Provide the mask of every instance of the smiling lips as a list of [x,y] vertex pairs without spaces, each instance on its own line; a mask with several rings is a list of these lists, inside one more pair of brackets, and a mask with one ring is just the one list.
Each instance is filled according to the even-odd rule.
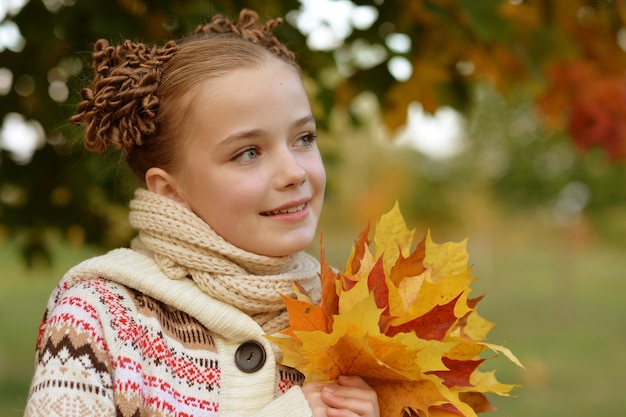
[[298,212],[302,210],[306,207],[307,203],[303,203],[299,205],[294,207],[283,209],[266,212],[262,212],[261,215],[266,216],[270,216],[282,214],[286,214]]

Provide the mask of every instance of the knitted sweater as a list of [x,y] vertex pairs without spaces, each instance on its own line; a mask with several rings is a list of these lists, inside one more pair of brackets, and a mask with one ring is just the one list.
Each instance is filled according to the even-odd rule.
[[[299,386],[302,381],[299,372],[277,365],[272,346],[257,323],[235,307],[207,296],[192,280],[173,280],[164,275],[151,256],[129,249],[119,249],[102,256],[90,259],[72,268],[64,277],[51,296],[40,330],[37,345],[36,368],[24,416],[195,416],[311,416],[312,412]],[[265,351],[266,359],[262,367],[254,372],[243,372],[235,361],[237,349],[247,341],[256,341]]]

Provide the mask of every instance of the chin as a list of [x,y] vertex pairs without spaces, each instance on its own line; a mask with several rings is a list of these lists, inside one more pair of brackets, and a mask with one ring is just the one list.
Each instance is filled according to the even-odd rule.
[[290,242],[277,242],[273,245],[271,241],[270,242],[266,242],[262,249],[264,249],[262,254],[266,256],[271,256],[278,257],[291,255],[295,253],[300,252],[308,248],[313,240],[313,236],[304,238],[302,236],[300,239],[294,240]]

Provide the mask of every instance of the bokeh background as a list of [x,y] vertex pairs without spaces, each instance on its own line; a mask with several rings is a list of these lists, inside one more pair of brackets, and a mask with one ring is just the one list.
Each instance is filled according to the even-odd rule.
[[[626,26],[625,0],[267,0],[263,2],[227,0],[0,0],[0,416],[21,416],[33,368],[34,345],[48,295],[64,272],[82,259],[128,243],[132,235],[126,219],[128,198],[137,185],[116,153],[89,155],[81,148],[81,132],[67,123],[78,102],[80,89],[90,80],[89,56],[94,41],[102,36],[116,43],[126,38],[160,44],[190,31],[218,11],[234,18],[242,7],[254,7],[264,19],[281,16],[285,21],[276,31],[298,56],[320,129],[319,137],[328,172],[326,205],[320,227],[327,259],[341,269],[359,232],[398,202],[405,219],[420,237],[429,229],[436,242],[468,240],[468,249],[476,276],[475,293],[486,295],[479,307],[481,314],[497,324],[488,341],[510,347],[527,367],[524,371],[498,358],[486,362],[503,382],[523,384],[513,398],[490,398],[498,407],[497,416],[623,417],[626,406],[626,303]],[[318,256],[321,249],[317,241],[310,252]]]

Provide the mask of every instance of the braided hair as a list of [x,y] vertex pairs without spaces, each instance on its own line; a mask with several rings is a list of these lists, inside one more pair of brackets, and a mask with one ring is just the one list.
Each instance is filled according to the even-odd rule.
[[96,153],[102,152],[111,147],[119,148],[132,171],[143,181],[147,169],[157,166],[167,170],[175,169],[180,141],[182,120],[193,102],[193,91],[198,85],[227,74],[234,69],[257,66],[269,59],[279,59],[299,71],[294,54],[271,32],[283,20],[273,19],[261,26],[257,12],[245,8],[240,13],[238,22],[232,22],[221,15],[215,15],[210,22],[196,27],[192,34],[177,41],[170,41],[161,47],[151,46],[126,40],[118,45],[112,45],[102,38],[95,43],[93,55],[93,67],[95,74],[92,86],[81,91],[82,100],[70,122],[86,126],[85,139],[86,150]]

